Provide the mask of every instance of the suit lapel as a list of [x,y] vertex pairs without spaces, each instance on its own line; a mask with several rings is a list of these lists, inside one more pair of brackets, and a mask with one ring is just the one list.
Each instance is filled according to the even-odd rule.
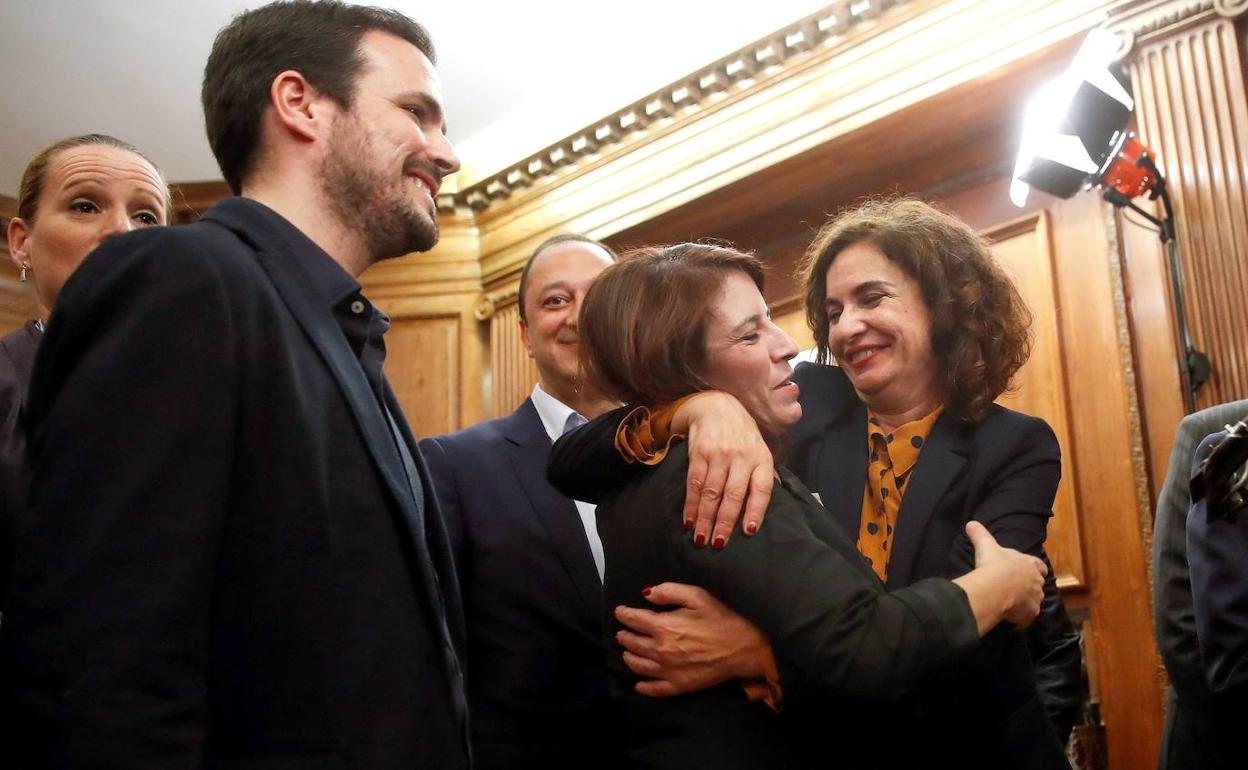
[[601,607],[602,589],[583,524],[574,502],[561,494],[547,481],[546,470],[552,443],[530,398],[509,417],[504,428],[504,436],[508,443],[509,458],[534,514],[546,531],[557,552],[566,572],[583,600],[590,615],[597,622]]
[[844,536],[842,523],[833,516],[815,500],[808,489],[788,470],[781,466],[779,473],[782,487],[799,499],[804,507],[807,521],[814,535],[830,547],[840,553],[851,565],[873,581],[878,581],[878,577],[856,548],[855,541]]
[[854,397],[853,404],[846,401],[839,415],[834,417],[819,447],[815,460],[814,480],[822,503],[841,525],[851,542],[856,542],[861,514],[863,490],[866,484],[867,461],[866,410]]
[[418,501],[424,543],[429,557],[426,561],[431,571],[421,570],[429,579],[425,582],[436,590],[434,597],[440,599],[457,642],[462,645],[466,637],[463,625],[463,605],[458,583],[455,574],[449,539],[443,519],[437,506],[437,500],[432,480],[409,427],[404,419],[396,397],[387,381],[385,385],[385,397],[401,436],[410,451],[420,484],[423,500]]
[[897,530],[889,565],[887,585],[890,589],[910,584],[916,559],[928,524],[944,494],[966,464],[966,448],[959,422],[948,413],[943,413],[938,419],[920,453],[916,464],[911,472],[898,516]]
[[[402,515],[415,556],[415,568],[426,591],[436,591],[431,571],[430,557],[424,535],[424,500],[415,500],[387,420],[371,390],[362,368],[326,308],[320,307],[298,287],[308,281],[297,258],[288,253],[257,252],[257,258],[272,280],[279,294],[324,361],[338,385],[363,436],[365,445],[384,484]],[[441,607],[441,600],[431,592],[432,607]]]
[[[450,586],[442,587],[426,540],[425,513],[433,488],[388,383],[384,394],[399,432],[411,453],[424,491],[420,499],[415,496],[387,418],[368,383],[365,373],[328,308],[318,305],[305,288],[314,283],[294,248],[262,218],[250,211],[256,203],[239,199],[228,199],[219,203],[200,219],[221,224],[255,250],[256,259],[335,380],[362,435],[367,452],[400,514],[412,552],[416,590],[423,595],[438,634],[442,637],[441,651],[446,663],[447,682],[462,723],[466,726],[466,705],[463,694],[462,673],[456,649],[456,637],[449,624],[455,624],[461,640],[464,634],[453,568],[445,570]],[[444,590],[449,591],[454,612],[449,612]],[[435,530],[445,536],[439,520]]]

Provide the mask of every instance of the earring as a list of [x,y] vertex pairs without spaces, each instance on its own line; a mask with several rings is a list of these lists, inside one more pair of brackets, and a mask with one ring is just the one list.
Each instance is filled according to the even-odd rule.
[[20,267],[20,282],[27,282],[28,276],[29,264],[23,263]]

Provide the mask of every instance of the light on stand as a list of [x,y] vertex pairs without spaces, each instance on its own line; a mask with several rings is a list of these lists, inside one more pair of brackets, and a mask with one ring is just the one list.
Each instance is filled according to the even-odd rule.
[[[1061,198],[1069,198],[1083,190],[1101,188],[1103,197],[1115,207],[1131,209],[1157,226],[1160,239],[1166,247],[1181,357],[1180,372],[1187,412],[1194,411],[1194,392],[1210,378],[1211,366],[1208,357],[1191,345],[1184,308],[1181,266],[1178,255],[1172,204],[1164,178],[1155,164],[1152,152],[1125,128],[1135,104],[1132,97],[1109,69],[1117,46],[1112,33],[1099,29],[1091,31],[1066,73],[1039,90],[1027,107],[1023,136],[1010,189],[1011,201],[1022,208],[1032,187]],[[1164,217],[1158,218],[1136,205],[1132,200],[1143,195],[1163,201]]]

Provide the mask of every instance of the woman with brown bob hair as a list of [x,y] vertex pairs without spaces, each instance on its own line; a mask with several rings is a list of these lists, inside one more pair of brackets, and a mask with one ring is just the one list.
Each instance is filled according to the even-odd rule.
[[[782,459],[816,494],[888,590],[903,588],[928,578],[956,576],[971,568],[973,548],[963,529],[972,520],[984,525],[1001,544],[1041,558],[1060,473],[1060,449],[1047,423],[994,404],[1028,356],[1030,312],[982,239],[965,224],[925,203],[908,199],[873,200],[832,218],[811,243],[803,267],[807,319],[817,343],[817,363],[800,363],[795,370],[803,416],[787,435]],[[1068,769],[1062,746],[1081,704],[1079,640],[1050,576],[1040,621],[1024,636],[1004,627],[986,637],[974,655],[927,678],[918,698],[926,718],[905,727],[909,736],[927,755],[955,759],[965,768]],[[740,400],[720,392],[666,405],[614,432],[622,413],[612,412],[555,445],[550,477],[575,499],[595,499],[627,473],[618,458],[609,469],[604,447],[619,444],[641,459],[666,445],[670,434],[689,434],[690,467],[684,513],[696,545],[709,544],[729,554],[740,545],[725,546],[736,519],[722,514],[734,499],[739,512],[747,481],[753,498],[742,529],[759,533],[759,495],[770,491],[771,461],[753,459],[747,449],[757,442],[758,429],[722,427],[739,423]],[[671,614],[623,607],[616,616],[628,627],[621,636],[631,669],[647,678],[640,688],[649,693],[681,692],[740,673],[716,661],[747,656],[738,618],[709,597],[693,596],[664,583],[648,597],[655,604],[680,604],[689,610]],[[707,652],[696,660],[671,651],[688,647],[692,638]],[[779,658],[778,689],[791,690]],[[966,726],[976,725],[978,740],[964,740]]]
[[[1044,568],[1039,560],[1001,547],[976,523],[967,528],[976,561],[954,579],[931,578],[890,593],[835,520],[783,465],[767,507],[767,526],[756,535],[722,551],[695,547],[680,522],[689,463],[685,444],[670,444],[639,459],[651,467],[600,499],[596,519],[605,554],[604,602],[637,607],[657,582],[676,581],[702,587],[758,627],[787,671],[785,688],[819,691],[818,704],[777,713],[765,687],[758,703],[735,681],[722,680],[708,689],[674,698],[650,698],[635,692],[638,677],[619,642],[620,623],[608,626],[608,666],[612,695],[623,707],[632,764],[641,767],[906,767],[919,760],[905,736],[918,718],[906,698],[922,678],[974,651],[978,638],[1003,620],[1028,623],[1038,606]],[[755,258],[722,246],[684,244],[635,251],[602,273],[584,297],[579,324],[582,362],[586,377],[606,395],[635,404],[670,403],[707,389],[727,393],[743,406],[773,449],[803,414],[789,362],[798,351],[792,340],[771,321],[762,293],[763,271]],[[625,420],[629,425],[648,419],[643,405]],[[767,673],[761,669],[734,671],[734,678]],[[891,703],[890,720],[880,719],[880,703]]]

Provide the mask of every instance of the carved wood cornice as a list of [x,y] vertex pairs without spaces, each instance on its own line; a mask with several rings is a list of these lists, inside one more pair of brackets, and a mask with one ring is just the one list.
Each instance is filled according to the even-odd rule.
[[1120,13],[1112,15],[1106,26],[1119,37],[1118,59],[1122,60],[1131,56],[1137,46],[1146,41],[1167,36],[1214,18],[1237,18],[1248,12],[1248,0],[1148,0],[1129,5]]
[[483,293],[474,308],[474,317],[481,322],[487,321],[500,311],[518,302],[519,294],[518,282],[512,285],[500,290]]
[[816,57],[828,44],[841,41],[870,24],[895,7],[916,4],[917,0],[838,0],[827,7],[746,46],[693,73],[666,86],[504,169],[457,192],[437,196],[438,210],[448,212],[464,208],[481,212],[516,192],[551,178],[591,156],[601,157],[651,134],[677,126],[702,110],[721,102],[735,92],[765,84],[778,78],[804,60]]

